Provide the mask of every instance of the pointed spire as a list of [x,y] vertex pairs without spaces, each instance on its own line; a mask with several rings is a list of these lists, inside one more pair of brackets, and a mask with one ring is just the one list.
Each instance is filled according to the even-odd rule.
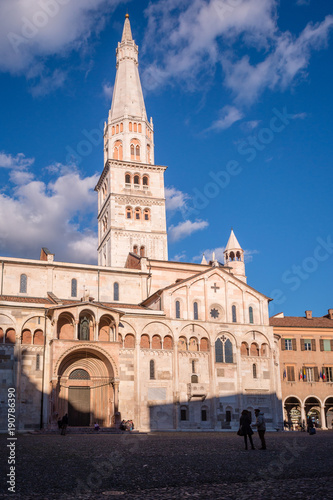
[[205,256],[204,252],[203,255],[201,263],[203,265],[207,265],[207,261],[205,257]]
[[125,21],[123,31],[122,38],[121,42],[128,41],[133,41],[132,33],[129,18],[129,14],[127,13],[125,17]]
[[231,229],[231,233],[226,247],[225,250],[233,250],[242,249],[234,233],[233,229]]

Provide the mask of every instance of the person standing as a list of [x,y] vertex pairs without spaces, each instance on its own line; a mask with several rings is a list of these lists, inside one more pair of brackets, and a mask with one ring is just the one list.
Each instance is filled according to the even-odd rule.
[[68,415],[67,413],[63,416],[62,420],[62,424],[61,435],[66,435],[66,432],[68,424]]
[[252,437],[253,431],[251,427],[251,418],[249,413],[247,410],[243,410],[240,419],[240,431],[242,436],[243,434],[244,438],[245,450],[249,449],[248,448],[247,439],[248,436],[251,445],[251,449],[255,449],[253,443]]
[[261,409],[255,409],[256,422],[257,423],[252,425],[257,428],[259,436],[259,437],[261,441],[261,450],[266,450],[265,434],[266,428],[264,413],[259,410]]

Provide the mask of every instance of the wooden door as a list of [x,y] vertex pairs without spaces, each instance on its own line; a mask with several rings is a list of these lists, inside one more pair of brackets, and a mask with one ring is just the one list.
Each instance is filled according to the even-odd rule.
[[69,426],[90,426],[90,387],[69,387],[68,392],[68,410]]

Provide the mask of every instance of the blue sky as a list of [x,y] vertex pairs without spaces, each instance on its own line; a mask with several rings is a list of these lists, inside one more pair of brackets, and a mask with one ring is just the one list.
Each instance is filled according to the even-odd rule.
[[0,158],[0,255],[38,259],[40,246],[47,246],[59,260],[93,263],[97,260],[97,206],[94,186],[104,167],[101,128],[109,109],[115,75],[115,49],[120,38],[126,9],[130,14],[133,35],[140,50],[140,70],[148,115],[155,120],[155,162],[168,166],[165,177],[168,210],[169,260],[200,261],[204,251],[208,259],[214,249],[220,260],[232,227],[247,256],[246,270],[249,284],[274,299],[271,315],[283,310],[288,315],[302,315],[305,309],[312,309],[315,315],[323,315],[333,306],[332,145],[333,12],[329,2],[322,0],[164,0],[134,2],[118,0],[3,0],[0,6],[0,78],[1,85]]

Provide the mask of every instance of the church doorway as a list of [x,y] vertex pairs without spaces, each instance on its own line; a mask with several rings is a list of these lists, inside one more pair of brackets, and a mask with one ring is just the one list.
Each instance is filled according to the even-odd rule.
[[90,387],[68,387],[68,417],[70,426],[90,426]]
[[94,348],[78,348],[64,356],[57,371],[57,382],[54,381],[52,399],[55,403],[55,410],[60,417],[68,412],[69,426],[92,426],[96,422],[102,427],[110,427],[115,420],[115,416],[118,411],[118,385],[115,381],[114,376],[114,369],[109,358],[107,353]]

